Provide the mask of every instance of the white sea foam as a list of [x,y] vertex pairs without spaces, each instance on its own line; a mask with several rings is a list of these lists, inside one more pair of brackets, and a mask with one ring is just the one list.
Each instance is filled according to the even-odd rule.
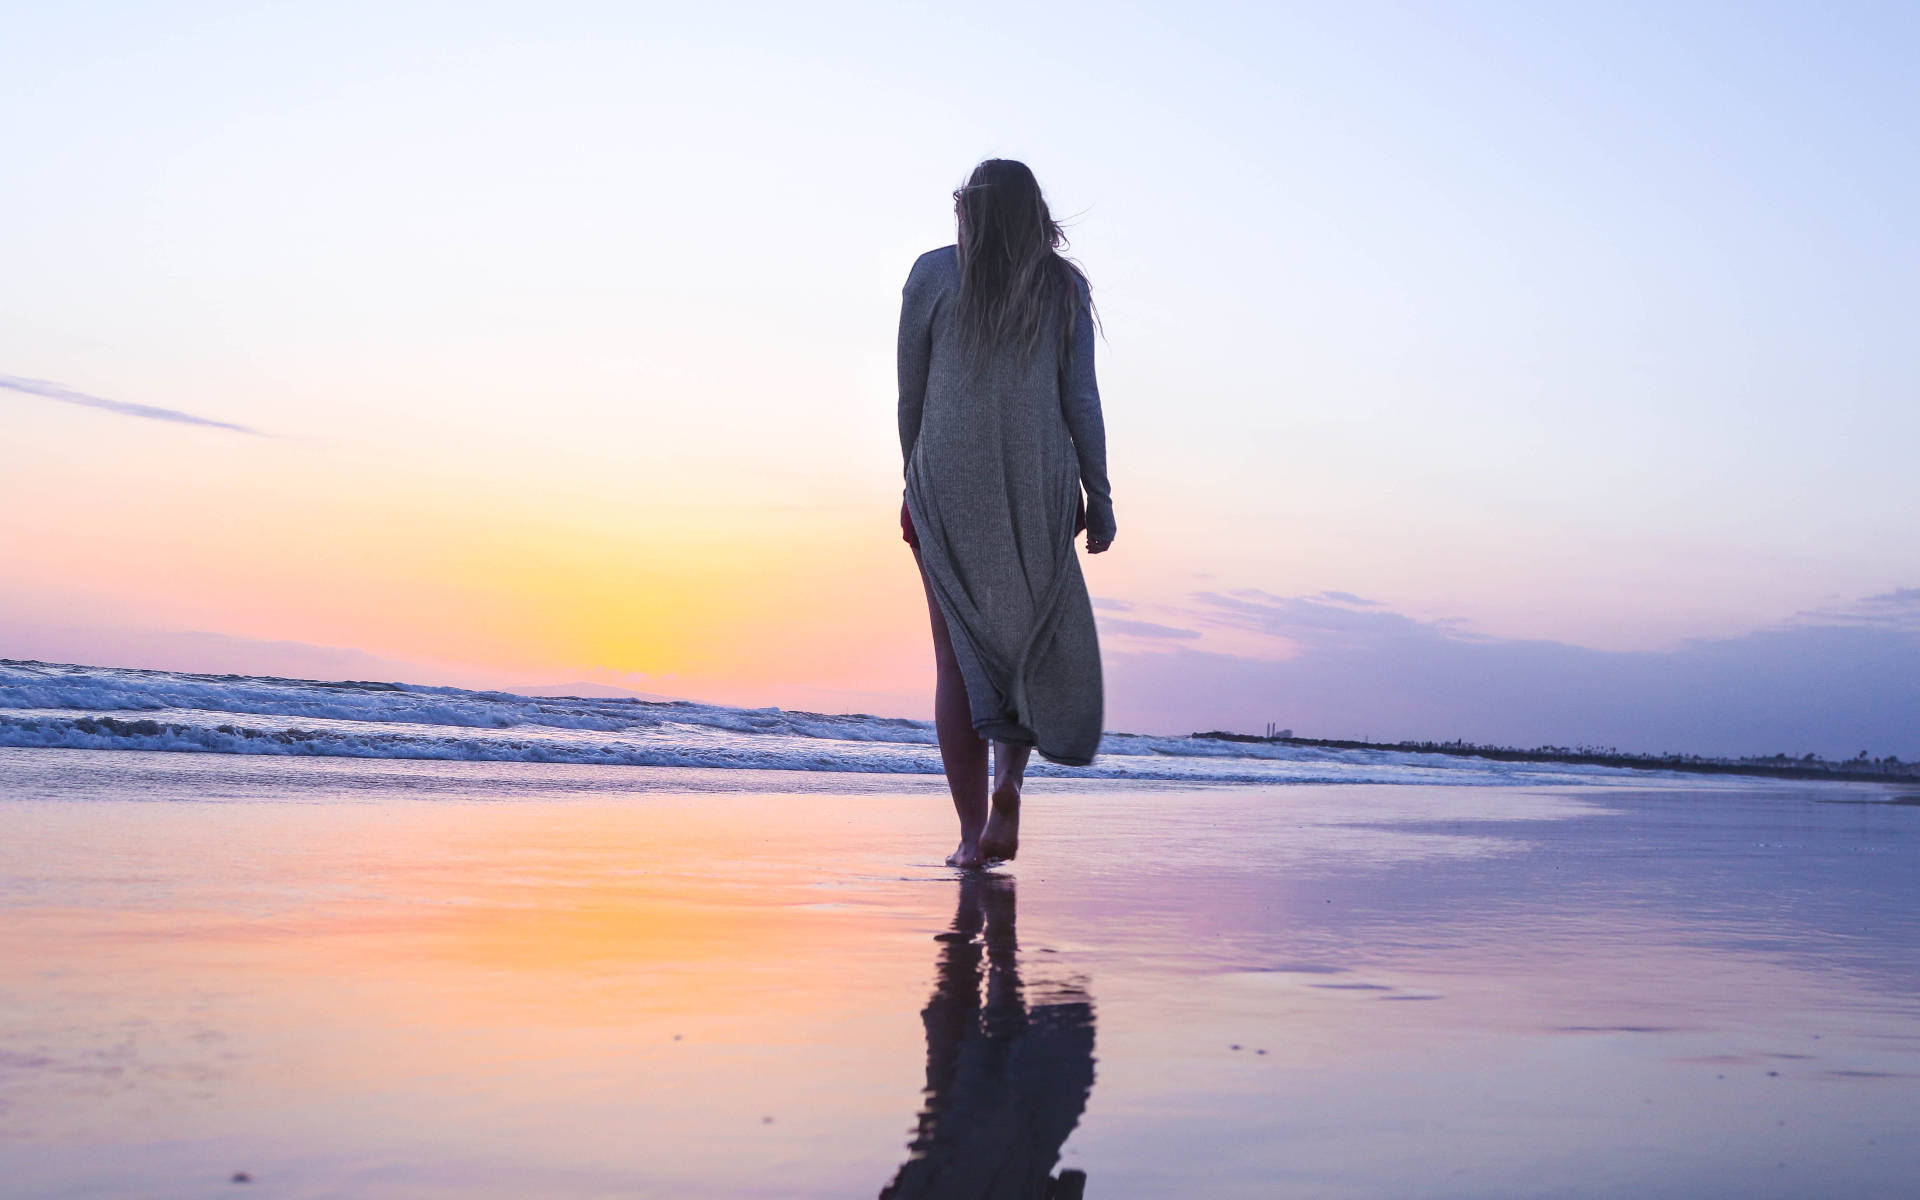
[[[0,660],[0,746],[359,757],[934,774],[942,769],[930,723],[852,713],[841,715],[621,698],[536,697],[409,684],[315,681],[74,666]],[[1032,774],[1098,778],[1246,783],[1331,782],[1565,785],[1603,779],[1644,778],[1650,773],[1576,765],[1513,763],[1451,756],[1109,733],[1093,767],[1061,768],[1035,761]]]

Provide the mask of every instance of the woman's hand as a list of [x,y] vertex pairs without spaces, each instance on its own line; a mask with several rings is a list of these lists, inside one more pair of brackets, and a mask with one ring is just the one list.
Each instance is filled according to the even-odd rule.
[[1087,550],[1089,554],[1101,554],[1111,547],[1117,532],[1111,501],[1104,497],[1090,498],[1084,518],[1087,535]]

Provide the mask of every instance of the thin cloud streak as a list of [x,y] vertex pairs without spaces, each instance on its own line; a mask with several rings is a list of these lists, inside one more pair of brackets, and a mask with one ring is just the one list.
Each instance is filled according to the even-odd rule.
[[1196,639],[1202,635],[1196,630],[1170,626],[1154,622],[1114,618],[1106,618],[1099,622],[1101,632],[1134,637],[1160,639]]
[[1867,597],[1849,605],[1829,606],[1796,613],[1793,624],[1846,625],[1881,628],[1920,634],[1920,588],[1896,587],[1893,591]]
[[80,393],[51,382],[0,374],[0,388],[71,404],[140,418],[223,429],[259,437],[269,436],[261,431],[245,425],[211,419],[176,410],[107,399]]

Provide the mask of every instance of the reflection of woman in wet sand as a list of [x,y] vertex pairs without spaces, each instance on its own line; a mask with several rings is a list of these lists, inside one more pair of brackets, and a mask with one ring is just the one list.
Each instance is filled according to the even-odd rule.
[[[1093,1081],[1093,1007],[1084,992],[1072,985],[1048,986],[1049,999],[1029,1006],[1019,970],[1013,880],[1004,877],[971,875],[961,880],[958,910],[950,932],[938,935],[942,944],[934,993],[923,1012],[928,1045],[926,1102],[906,1161],[881,1199],[934,1198],[941,1200],[1068,1200],[1082,1195],[1086,1175],[1073,1169],[1051,1177],[1062,1146],[1084,1110]],[[982,998],[982,956],[986,966]]]

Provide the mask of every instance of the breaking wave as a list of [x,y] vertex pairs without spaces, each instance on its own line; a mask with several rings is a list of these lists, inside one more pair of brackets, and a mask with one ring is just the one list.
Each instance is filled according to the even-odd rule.
[[[333,682],[79,666],[0,659],[0,746],[239,754],[933,774],[942,770],[931,723],[905,719],[624,698],[549,697],[383,682]],[[1030,774],[1072,777],[1232,783],[1354,783],[1567,784],[1647,774],[1608,768],[1505,762],[1437,755],[1108,733],[1095,765],[1066,769],[1036,760]]]

